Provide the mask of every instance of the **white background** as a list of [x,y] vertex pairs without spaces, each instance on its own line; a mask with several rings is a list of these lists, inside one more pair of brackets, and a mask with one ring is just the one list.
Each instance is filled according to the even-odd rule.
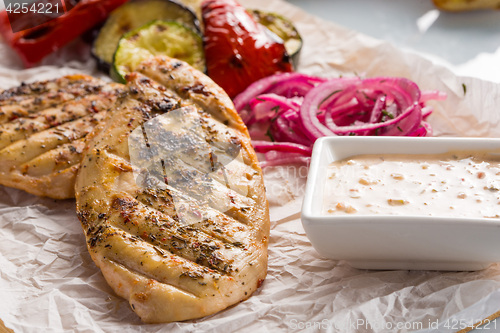
[[317,16],[373,37],[391,42],[400,48],[417,52],[424,55],[441,64],[446,65],[462,76],[471,76],[496,82],[500,82],[500,10],[487,10],[455,13],[439,11],[430,0],[298,0],[287,0],[291,3]]

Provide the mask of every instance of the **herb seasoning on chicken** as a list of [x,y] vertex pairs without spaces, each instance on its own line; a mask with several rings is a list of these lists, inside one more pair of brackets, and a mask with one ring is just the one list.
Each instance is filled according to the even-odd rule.
[[0,184],[24,190],[33,194],[59,199],[74,198],[74,180],[79,167],[86,137],[103,118],[106,112],[115,102],[123,86],[116,84],[109,84],[85,75],[71,75],[54,80],[31,83],[0,92]]
[[269,215],[262,174],[246,128],[224,91],[203,74],[184,63],[164,56],[145,61],[136,72],[128,75],[127,92],[118,101],[115,109],[93,134],[76,183],[77,211],[86,235],[90,254],[115,292],[128,300],[132,309],[147,323],[187,320],[213,314],[249,297],[263,282],[267,269],[267,244],[269,233]]

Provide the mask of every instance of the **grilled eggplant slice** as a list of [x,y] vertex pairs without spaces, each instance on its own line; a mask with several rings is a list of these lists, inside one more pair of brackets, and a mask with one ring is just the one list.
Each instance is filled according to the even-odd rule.
[[92,258],[115,293],[128,300],[132,309],[147,323],[181,321],[210,315],[249,297],[262,284],[267,268],[267,245],[269,234],[269,215],[262,174],[246,128],[227,95],[207,77],[187,64],[176,59],[158,57],[147,60],[139,66],[137,71],[127,76],[128,93],[119,100],[114,114],[106,119],[94,133],[76,181],[77,212],[87,239],[87,246]]
[[201,24],[202,23],[201,8],[201,3],[204,1],[202,0],[175,0],[178,2],[186,6],[192,10],[196,15]]
[[111,74],[112,78],[119,82],[125,82],[125,75],[135,70],[141,62],[157,55],[164,55],[172,58],[176,58],[186,62],[195,68],[203,72],[206,72],[203,48],[203,41],[201,35],[181,24],[174,21],[153,21],[138,29],[125,34],[120,40],[113,59],[113,66]]
[[100,31],[94,43],[92,50],[92,54],[97,58],[99,67],[104,71],[109,72],[118,43],[121,37],[128,32],[138,28],[154,20],[173,20],[185,25],[195,31],[200,32],[200,23],[194,12],[187,7],[177,2],[170,0],[135,0],[124,5],[113,11]]
[[297,68],[303,43],[302,37],[292,22],[288,19],[275,13],[268,12],[260,10],[249,10],[249,11],[257,22],[264,26],[283,40],[286,49],[288,54],[292,59],[294,68]]

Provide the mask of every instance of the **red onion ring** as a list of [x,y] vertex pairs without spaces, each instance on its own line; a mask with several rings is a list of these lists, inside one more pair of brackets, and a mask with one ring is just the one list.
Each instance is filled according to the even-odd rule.
[[[326,79],[298,73],[285,73],[271,76],[255,82],[234,99],[234,104],[249,128],[256,151],[266,154],[266,162],[260,162],[262,166],[278,165],[282,163],[306,163],[316,139],[323,136],[342,135],[426,136],[432,135],[432,127],[424,120],[433,112],[433,107],[425,103],[431,100],[444,100],[447,94],[437,91],[421,91],[414,82],[405,78],[393,77],[381,77],[362,79],[355,77]],[[265,136],[277,142],[262,141]]]
[[325,79],[294,72],[292,73],[283,73],[270,76],[257,81],[248,86],[247,89],[235,97],[233,101],[236,108],[238,110],[244,109],[250,101],[252,99],[259,95],[266,93],[271,93],[276,91],[279,95],[289,98],[296,96],[304,96],[313,87],[318,83],[325,81]]
[[306,156],[310,156],[312,152],[312,148],[302,145],[293,143],[285,142],[284,143],[278,142],[273,142],[256,140],[252,140],[252,144],[254,148],[258,152],[265,153],[269,151],[281,151],[302,154]]

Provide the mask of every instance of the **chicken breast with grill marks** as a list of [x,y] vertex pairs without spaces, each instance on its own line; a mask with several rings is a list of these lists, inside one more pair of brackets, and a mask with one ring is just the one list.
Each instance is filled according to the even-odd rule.
[[269,233],[269,215],[262,174],[246,129],[226,94],[208,78],[185,63],[164,57],[147,60],[139,69],[139,73],[129,74],[126,94],[118,100],[115,111],[93,131],[76,183],[77,212],[86,236],[89,252],[109,284],[117,294],[128,300],[132,308],[144,322],[153,323],[188,320],[213,314],[247,298],[259,288],[267,273],[267,245]]
[[113,106],[123,86],[116,84],[108,84],[89,76],[81,75],[72,75],[53,80],[26,84],[0,92],[0,184],[24,190],[32,194],[59,199],[74,198],[74,180],[79,167],[85,143],[85,138],[104,117],[105,113]]

